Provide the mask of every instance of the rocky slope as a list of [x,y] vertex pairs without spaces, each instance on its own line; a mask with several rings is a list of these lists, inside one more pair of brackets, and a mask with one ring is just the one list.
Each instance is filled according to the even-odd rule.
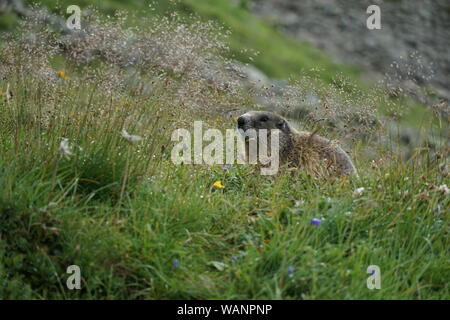
[[[251,0],[251,11],[279,26],[285,32],[298,38],[311,42],[342,62],[356,65],[381,75],[386,73],[400,82],[407,89],[414,91],[415,87],[431,84],[441,97],[450,99],[450,88],[448,84],[450,72],[450,56],[448,52],[450,45],[450,2],[446,0],[392,0],[388,1],[376,0],[304,0],[300,1],[288,0]],[[381,13],[381,30],[370,30],[366,27],[367,7],[372,4],[380,5]]]

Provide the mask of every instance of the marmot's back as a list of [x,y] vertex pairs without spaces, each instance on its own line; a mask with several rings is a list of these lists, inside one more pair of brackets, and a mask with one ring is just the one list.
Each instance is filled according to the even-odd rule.
[[332,141],[312,133],[304,131],[298,131],[294,129],[291,133],[292,141],[292,147],[285,160],[292,165],[302,168],[307,172],[315,176],[327,177],[328,176],[337,176],[354,174],[358,175],[356,169],[347,153],[340,147],[336,141]]

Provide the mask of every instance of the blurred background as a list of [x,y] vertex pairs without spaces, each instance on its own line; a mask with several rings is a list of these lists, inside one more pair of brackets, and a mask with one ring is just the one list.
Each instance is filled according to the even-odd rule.
[[[335,72],[336,68],[329,68],[327,57],[334,62],[356,67],[355,73],[362,73],[365,78],[382,78],[384,74],[392,72],[393,61],[401,60],[396,71],[401,75],[405,86],[412,90],[417,85],[432,85],[439,96],[449,99],[450,93],[448,83],[450,68],[450,56],[448,52],[450,41],[450,2],[443,0],[338,0],[334,1],[320,0],[220,0],[210,1],[206,0],[154,1],[130,0],[126,1],[112,0],[72,0],[64,1],[48,0],[38,1],[12,0],[0,0],[0,27],[2,31],[12,31],[20,18],[26,16],[30,5],[34,3],[46,7],[51,11],[60,14],[62,9],[74,3],[83,9],[90,4],[106,15],[111,14],[118,10],[125,10],[140,15],[165,14],[171,11],[177,11],[184,15],[195,14],[205,19],[214,19],[232,31],[230,43],[235,58],[244,62],[250,62],[268,77],[286,78],[303,68],[318,67],[328,67],[327,72]],[[367,8],[371,4],[380,5],[382,30],[370,30],[366,28]],[[258,56],[252,61],[248,61],[248,54],[242,49],[258,51]],[[310,49],[310,45],[326,54],[325,58]]]
[[[79,5],[83,15],[95,8],[103,17],[112,16],[119,11],[125,11],[133,17],[127,24],[134,26],[145,23],[139,17],[166,16],[176,15],[192,23],[211,20],[217,23],[217,32],[227,35],[226,43],[228,47],[219,53],[234,64],[230,69],[237,70],[245,85],[253,90],[253,100],[257,106],[277,111],[291,118],[301,120],[321,98],[314,90],[304,91],[302,96],[285,94],[290,90],[286,86],[300,75],[308,75],[325,84],[331,84],[336,88],[336,79],[341,76],[357,85],[363,91],[378,85],[390,96],[408,98],[407,109],[402,115],[402,125],[398,126],[399,116],[394,106],[380,108],[387,114],[393,115],[395,122],[386,125],[394,127],[409,152],[412,148],[426,144],[423,133],[417,133],[417,128],[430,110],[438,109],[443,120],[448,122],[450,114],[449,108],[450,88],[448,84],[450,69],[450,56],[448,52],[450,41],[450,2],[443,0],[362,0],[331,1],[321,0],[213,0],[146,1],[136,0],[123,1],[113,0],[45,0],[37,2],[21,0],[0,0],[0,30],[4,33],[14,32],[20,21],[32,13],[31,6],[36,5],[49,11],[47,22],[65,32],[66,7],[73,4]],[[381,30],[369,30],[365,24],[370,14],[366,13],[368,5],[377,4],[381,10]],[[213,72],[205,69],[201,73],[208,73],[207,77],[213,77]],[[350,88],[347,84],[340,83],[337,87]],[[303,80],[300,86],[306,87],[308,80]],[[345,125],[333,123],[333,127]],[[345,104],[342,108],[351,108]],[[370,113],[369,107],[364,111]]]

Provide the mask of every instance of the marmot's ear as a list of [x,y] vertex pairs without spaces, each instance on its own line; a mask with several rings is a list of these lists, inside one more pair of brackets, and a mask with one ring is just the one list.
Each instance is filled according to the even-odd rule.
[[277,124],[277,126],[280,130],[285,131],[287,128],[287,124],[285,120],[284,119],[280,120]]

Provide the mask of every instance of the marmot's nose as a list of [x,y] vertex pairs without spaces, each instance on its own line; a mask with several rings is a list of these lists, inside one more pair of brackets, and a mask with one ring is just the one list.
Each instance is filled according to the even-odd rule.
[[244,116],[241,116],[237,119],[238,127],[243,127],[246,123],[247,120],[246,119]]

